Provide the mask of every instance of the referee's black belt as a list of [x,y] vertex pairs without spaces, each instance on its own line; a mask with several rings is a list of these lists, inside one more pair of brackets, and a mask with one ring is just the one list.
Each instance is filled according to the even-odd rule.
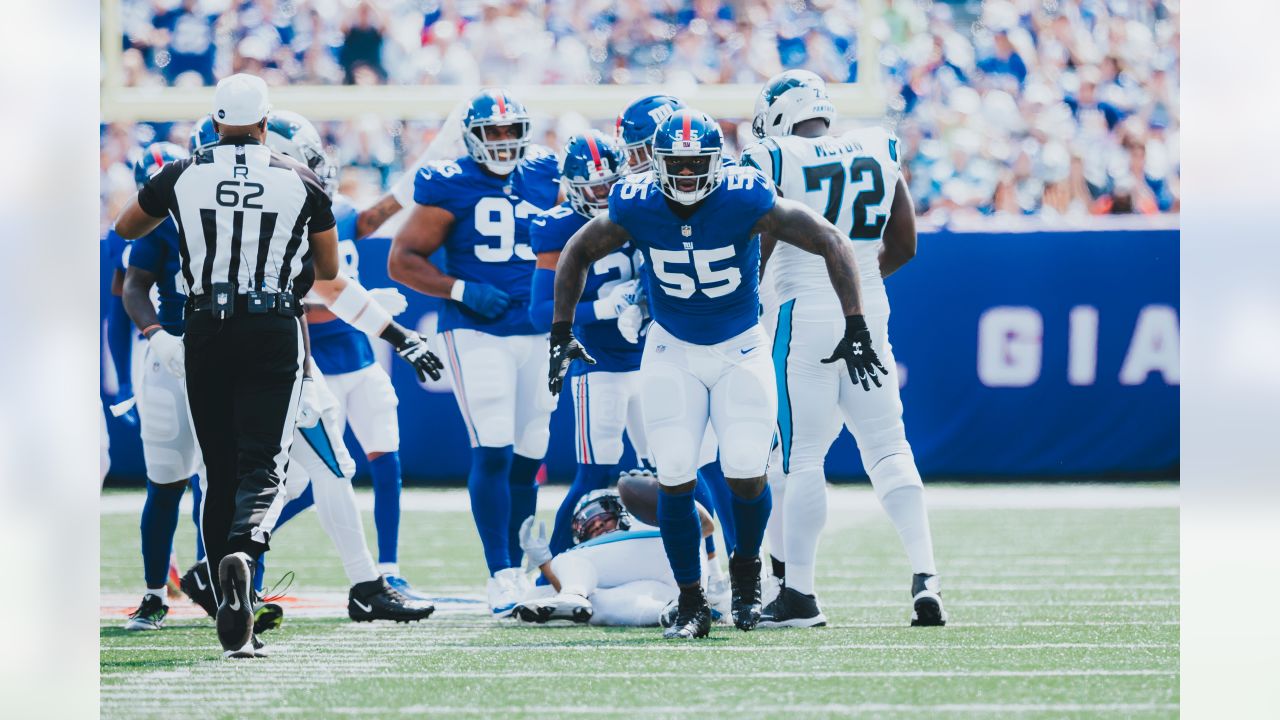
[[197,314],[224,318],[239,315],[273,314],[285,317],[299,317],[303,314],[302,307],[291,292],[276,293],[268,292],[249,292],[221,298],[216,302],[214,293],[196,295],[188,297],[185,308],[188,315]]

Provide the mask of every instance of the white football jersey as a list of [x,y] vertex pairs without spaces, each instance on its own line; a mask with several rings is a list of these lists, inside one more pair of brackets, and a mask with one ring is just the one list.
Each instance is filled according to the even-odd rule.
[[[744,149],[742,160],[772,178],[780,196],[805,203],[839,228],[853,243],[858,267],[865,315],[884,314],[890,310],[878,262],[883,236],[901,172],[896,136],[881,127],[860,128],[837,137],[804,138],[799,136],[769,137]],[[780,241],[768,260],[760,294],[767,310],[798,297],[827,302],[838,309],[838,302],[822,257]]]

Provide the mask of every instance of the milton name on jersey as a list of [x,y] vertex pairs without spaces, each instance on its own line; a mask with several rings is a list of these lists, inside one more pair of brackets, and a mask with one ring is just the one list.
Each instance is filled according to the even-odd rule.
[[[871,127],[851,131],[843,135],[809,138],[797,136],[769,137],[745,149],[742,158],[743,163],[757,168],[772,179],[780,196],[807,204],[841,230],[853,242],[866,315],[882,314],[890,311],[878,263],[883,234],[901,172],[895,135],[881,128]],[[770,300],[779,303],[802,296],[837,309],[839,305],[822,258],[785,243],[778,243],[768,262],[764,280]]]
[[[629,343],[619,332],[616,319],[611,319],[575,324],[574,333],[596,361],[595,365],[573,362],[569,375],[573,376],[595,372],[627,372],[639,369],[644,343]],[[534,219],[531,228],[531,241],[535,254],[562,251],[570,238],[590,220],[577,212],[566,201]],[[616,286],[635,277],[636,269],[633,257],[634,249],[628,244],[597,261],[591,266],[581,298],[581,302],[592,302],[605,296]]]
[[454,215],[454,223],[443,246],[445,253],[444,271],[464,281],[489,284],[507,293],[511,301],[505,313],[494,320],[486,320],[457,302],[445,301],[438,325],[440,331],[468,328],[499,336],[537,334],[529,320],[528,307],[536,258],[530,243],[529,230],[533,216],[556,205],[559,192],[558,163],[553,153],[539,146],[530,146],[525,157],[511,174],[504,177],[489,173],[468,156],[452,161],[428,163],[415,176],[414,200],[419,204],[440,207]]
[[772,183],[754,167],[724,167],[721,182],[686,220],[673,212],[652,173],[628,176],[612,188],[609,203],[609,219],[625,228],[644,255],[650,311],[655,321],[675,337],[694,344],[713,345],[743,333],[758,322],[760,242],[750,231],[764,214],[773,208],[776,197]]

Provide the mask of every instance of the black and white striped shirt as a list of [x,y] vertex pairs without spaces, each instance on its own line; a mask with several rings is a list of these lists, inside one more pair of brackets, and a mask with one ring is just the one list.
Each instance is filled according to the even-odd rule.
[[240,295],[253,290],[269,292],[288,292],[311,255],[309,235],[335,226],[330,200],[320,179],[307,167],[247,137],[229,138],[193,157],[165,165],[138,193],[140,209],[153,217],[173,216],[180,235],[181,275],[188,295],[207,295],[215,283],[230,282]]

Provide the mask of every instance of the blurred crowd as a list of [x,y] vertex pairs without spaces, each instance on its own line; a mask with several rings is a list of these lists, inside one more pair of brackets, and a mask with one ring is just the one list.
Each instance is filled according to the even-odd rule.
[[[891,124],[902,139],[904,167],[919,213],[941,219],[966,215],[1070,217],[1177,212],[1179,203],[1179,0],[885,0],[882,18],[865,30],[878,38]],[[124,82],[129,85],[207,85],[232,72],[256,72],[273,84],[462,84],[467,85],[760,83],[783,69],[804,67],[835,83],[857,81],[857,0],[235,0],[123,0]],[[358,199],[375,197],[432,139],[442,118],[420,118],[404,123],[371,118],[319,124],[343,169],[343,188]],[[103,126],[102,146],[104,221],[132,184],[127,162],[137,146],[165,138],[185,144],[186,123]],[[601,108],[600,118],[535,118],[536,139],[557,149],[562,138],[590,121],[601,127],[621,108]],[[750,140],[748,118],[730,118],[724,129],[734,152]]]

